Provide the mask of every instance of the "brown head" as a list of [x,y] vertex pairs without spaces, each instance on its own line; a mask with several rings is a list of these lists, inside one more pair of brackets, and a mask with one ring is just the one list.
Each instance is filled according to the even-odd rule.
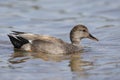
[[86,26],[82,25],[77,25],[74,27],[73,28],[70,33],[70,39],[73,45],[78,45],[79,44],[81,39],[86,38],[92,39],[93,40],[98,41],[98,39],[91,35],[88,30]]

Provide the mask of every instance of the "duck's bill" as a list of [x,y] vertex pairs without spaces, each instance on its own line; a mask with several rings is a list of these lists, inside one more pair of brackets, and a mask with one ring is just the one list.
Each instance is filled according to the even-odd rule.
[[96,41],[100,41],[98,39],[90,34],[89,34],[88,38]]

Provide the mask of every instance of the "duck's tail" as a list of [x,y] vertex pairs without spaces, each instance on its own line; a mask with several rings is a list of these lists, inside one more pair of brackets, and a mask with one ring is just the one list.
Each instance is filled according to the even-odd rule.
[[8,36],[10,40],[14,47],[15,48],[19,48],[17,49],[21,48],[24,44],[26,44],[30,42],[26,39],[18,35],[20,34],[24,34],[24,32],[12,31],[13,33],[8,34]]

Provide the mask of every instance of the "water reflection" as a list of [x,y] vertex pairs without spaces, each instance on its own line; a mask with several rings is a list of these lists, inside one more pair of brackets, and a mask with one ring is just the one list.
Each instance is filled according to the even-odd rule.
[[79,56],[81,55],[76,54],[78,55],[72,55],[70,59],[70,65],[69,66],[71,67],[71,71],[75,72],[79,72],[87,70],[88,69],[84,67],[91,66],[94,64],[91,62],[87,61],[83,61],[81,57]]
[[67,55],[63,54],[65,55],[56,55],[41,53],[35,53],[31,52],[30,54],[30,52],[18,51],[15,50],[13,54],[12,54],[10,59],[8,61],[13,64],[16,64],[26,62],[27,60],[33,58],[34,59],[38,58],[36,59],[41,59],[45,61],[47,61],[60,62],[65,60],[69,60],[69,65],[68,65],[70,68],[72,72],[79,72],[87,70],[89,70],[90,66],[93,66],[93,63],[88,61],[85,61],[81,58],[82,52],[78,53],[71,54]]
[[13,54],[12,54],[10,59],[8,61],[13,64],[21,63],[26,61],[26,60],[30,58],[29,56],[31,55],[26,52],[22,51],[17,51],[15,50]]

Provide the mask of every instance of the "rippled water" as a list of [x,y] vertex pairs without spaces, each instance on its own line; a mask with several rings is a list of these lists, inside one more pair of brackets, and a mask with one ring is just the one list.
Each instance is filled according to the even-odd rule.
[[[1,80],[95,80],[93,79],[102,80],[119,80],[120,78],[120,43],[120,14],[120,0],[65,0],[0,0],[0,56],[0,76]],[[92,34],[101,40],[98,42],[96,42],[86,39],[82,41],[82,45],[84,45],[85,49],[84,51],[83,51],[79,54],[63,56],[62,55],[56,56],[55,55],[35,54],[24,52],[14,52],[13,47],[10,42],[7,36],[8,33],[13,30],[29,32],[43,34],[45,34],[57,37],[69,42],[69,32],[72,27],[77,24],[83,24],[87,26]]]

